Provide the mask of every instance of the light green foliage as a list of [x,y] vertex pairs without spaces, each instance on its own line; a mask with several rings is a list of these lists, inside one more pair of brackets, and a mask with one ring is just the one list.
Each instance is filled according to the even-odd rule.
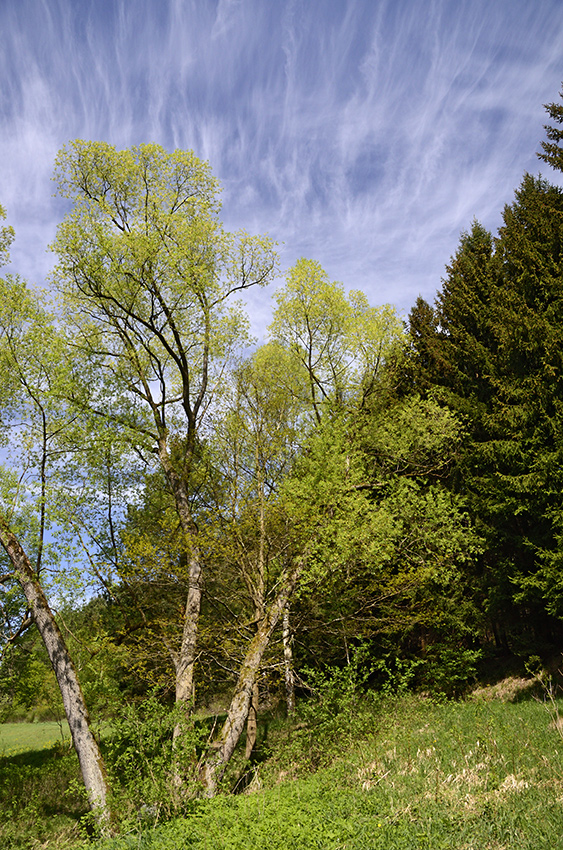
[[442,484],[458,453],[462,437],[459,422],[453,414],[433,401],[412,397],[383,409],[375,406],[367,419],[360,437],[365,454],[366,474],[373,488],[372,499],[383,509],[387,506],[397,517],[396,530],[401,560],[407,569],[423,569],[427,575],[448,581],[451,577],[448,571],[455,563],[471,557],[478,548],[478,539],[469,528],[462,498],[454,497]]
[[351,312],[342,284],[332,284],[318,262],[302,259],[289,272],[285,288],[275,294],[277,308],[270,330],[273,337],[281,342],[305,371],[308,377],[310,401],[315,408],[328,396],[344,390],[348,369],[345,341]]
[[108,813],[105,809],[106,789],[102,757],[89,727],[89,718],[74,666],[48,601],[49,585],[45,578],[62,554],[60,547],[53,558],[53,548],[47,545],[47,533],[55,524],[68,519],[66,491],[73,488],[65,462],[68,456],[80,450],[74,440],[74,415],[67,402],[71,361],[63,340],[37,294],[32,292],[17,278],[8,278],[0,283],[0,378],[5,375],[8,388],[7,401],[0,410],[0,427],[9,431],[7,442],[17,478],[17,488],[4,489],[4,494],[13,496],[11,503],[0,504],[0,534],[2,546],[9,560],[9,573],[0,576],[0,583],[7,589],[9,602],[14,587],[19,584],[25,596],[21,624],[14,626],[3,610],[0,637],[2,648],[15,643],[32,623],[37,626],[56,677],[80,762],[85,787],[92,807],[97,800],[101,807],[95,817],[101,825]]
[[[454,459],[460,440],[459,426],[452,414],[432,402],[414,398],[402,401],[374,403],[361,416],[326,419],[312,432],[303,453],[282,488],[288,513],[292,518],[297,550],[305,554],[305,567],[297,595],[309,635],[305,653],[309,666],[320,657],[326,663],[349,662],[351,649],[361,638],[372,642],[372,663],[387,660],[393,672],[397,664],[418,662],[414,681],[451,693],[459,690],[474,673],[477,655],[472,644],[478,618],[467,592],[466,566],[479,550],[480,541],[470,525],[462,499],[451,494],[442,483]],[[390,673],[374,669],[374,679],[383,685]]]
[[382,657],[388,657],[393,669],[401,658],[418,662],[415,681],[424,682],[429,689],[456,693],[474,674],[478,652],[473,652],[479,617],[470,597],[467,568],[481,549],[481,542],[470,522],[463,498],[453,495],[444,485],[461,445],[461,434],[456,418],[433,402],[410,398],[386,410],[376,410],[364,433],[364,444],[374,487],[372,496],[381,511],[395,518],[389,532],[394,549],[387,562],[374,562],[370,575],[364,570],[365,592],[376,604],[371,608],[372,624],[365,622],[369,633],[375,627],[384,638],[379,644]]
[[[0,229],[0,266],[6,265],[9,261],[9,249],[14,237],[14,229],[10,226],[2,226]],[[0,204],[0,220],[3,220],[6,216],[5,210]]]
[[[41,346],[49,343],[50,330],[48,319],[40,303],[39,297],[30,291],[25,282],[16,277],[10,276],[0,280],[0,375],[3,389],[0,413],[0,438],[5,445],[10,437],[9,426],[14,427],[13,433],[18,436],[16,428],[20,422],[26,422],[26,413],[34,408],[32,393],[38,394],[44,385],[46,377],[37,359],[41,360]],[[33,438],[27,438],[27,445],[33,445]],[[16,441],[12,436],[11,443]]]
[[[299,395],[305,428],[299,453],[290,476],[281,486],[285,508],[291,518],[294,549],[305,561],[298,595],[309,634],[318,635],[319,645],[309,636],[306,658],[349,663],[351,648],[358,639],[372,639],[374,656],[383,663],[392,656],[391,666],[411,662],[426,647],[416,679],[443,684],[452,675],[446,690],[455,691],[474,673],[477,654],[472,646],[477,612],[464,603],[464,567],[478,552],[479,540],[470,527],[463,501],[444,488],[461,442],[460,424],[455,416],[430,399],[398,398],[393,390],[394,376],[404,355],[404,332],[392,308],[371,308],[362,292],[346,295],[341,284],[331,283],[318,263],[301,259],[288,274],[286,285],[276,296],[277,308],[271,328],[272,337],[284,347],[307,393]],[[465,662],[456,664],[456,651]]]
[[376,308],[370,306],[364,294],[353,290],[347,297],[342,284],[331,282],[322,267],[314,261],[301,258],[289,272],[285,287],[276,293],[275,299],[277,306],[270,329],[271,336],[288,350],[294,360],[296,369],[302,370],[307,382],[308,393],[301,401],[312,409],[318,422],[324,409],[358,406],[374,389],[386,362],[400,353],[403,337],[402,325],[393,308],[388,305]]
[[370,454],[379,461],[383,472],[394,474],[408,474],[433,479],[441,477],[448,469],[460,448],[463,435],[457,417],[431,399],[424,400],[414,395],[395,405],[388,411],[375,408],[373,417],[366,428]]
[[[176,652],[181,640],[185,599],[189,581],[182,539],[174,512],[167,499],[163,515],[158,514],[159,500],[144,506],[144,511],[125,524],[121,533],[121,547],[112,589],[112,605],[120,612],[116,624],[108,624],[107,647],[110,661],[113,655],[121,673],[120,689],[122,697],[130,691],[135,694],[157,685],[163,694],[173,690],[174,672],[172,653]],[[112,629],[118,643],[117,650],[111,641]],[[199,679],[198,684],[198,696],[205,684]],[[205,632],[200,638],[201,650],[205,645]]]
[[345,565],[353,562],[360,535],[370,545],[370,536],[366,534],[372,516],[366,492],[361,486],[363,473],[361,452],[350,437],[346,422],[341,419],[332,419],[322,423],[312,431],[304,445],[304,450],[296,462],[291,476],[282,483],[283,501],[292,520],[296,549],[305,559],[307,567],[301,581],[301,590],[310,582],[319,584],[331,573],[345,569]]
[[[234,372],[229,386],[223,394],[220,405],[214,418],[210,446],[214,449],[224,477],[230,486],[229,492],[230,500],[256,498],[261,487],[267,495],[273,493],[289,469],[297,449],[302,409],[296,397],[297,380],[292,370],[292,361],[285,349],[273,342],[260,347],[250,358],[240,364]],[[239,509],[231,502],[231,515],[235,517]]]
[[[43,453],[49,449],[49,443],[54,442],[71,417],[60,398],[69,354],[64,351],[62,337],[56,332],[53,316],[47,311],[43,295],[29,288],[19,277],[8,276],[0,281],[0,377],[4,391],[0,411],[0,433],[19,465],[21,471],[41,464]],[[15,472],[20,482],[22,475]]]
[[59,257],[54,279],[66,299],[67,318],[77,341],[99,365],[98,381],[106,375],[106,387],[98,386],[88,403],[134,429],[137,445],[142,433],[153,434],[155,415],[161,428],[180,410],[193,429],[207,408],[207,393],[212,392],[231,353],[246,341],[247,321],[238,304],[231,306],[226,301],[235,291],[269,282],[276,262],[270,239],[226,232],[219,221],[219,187],[208,166],[189,151],[168,153],[155,144],[119,151],[107,144],[76,141],[60,152],[56,162],[55,177],[61,193],[73,201],[73,210],[60,225],[54,247]]
[[98,736],[100,731],[119,709],[123,701],[131,699],[130,690],[133,677],[131,652],[122,639],[127,622],[115,599],[107,599],[99,594],[80,606],[61,605],[58,615],[58,620],[66,640],[68,648],[80,677],[80,681],[95,732]]
[[0,281],[0,381],[3,391],[0,407],[0,438],[5,448],[6,461],[0,472],[0,510],[25,545],[38,571],[47,561],[53,568],[65,553],[64,544],[60,541],[56,551],[46,540],[48,528],[54,524],[65,525],[72,511],[76,493],[73,473],[83,446],[75,415],[67,400],[72,379],[73,364],[71,355],[48,307],[43,294],[32,289],[18,277],[8,276]]
[[[235,370],[229,387],[222,396],[221,404],[213,418],[213,430],[209,446],[214,455],[222,483],[214,509],[216,516],[221,518],[221,530],[229,535],[232,531],[234,545],[239,547],[253,546],[252,538],[259,549],[260,534],[271,556],[276,522],[283,522],[283,509],[279,501],[280,485],[290,470],[299,448],[301,407],[295,393],[297,382],[288,353],[277,344],[271,343],[261,347]],[[260,557],[257,548],[253,557]]]
[[[0,380],[3,390],[0,406],[0,440],[4,447],[4,462],[0,469],[0,511],[4,520],[18,536],[38,574],[42,573],[43,586],[47,594],[60,578],[58,568],[68,552],[60,537],[56,545],[48,539],[49,530],[67,524],[72,510],[74,481],[72,471],[79,449],[73,413],[65,400],[72,368],[71,359],[42,294],[31,289],[19,277],[7,276],[0,280]],[[26,604],[18,581],[9,577],[13,568],[3,551],[0,560],[4,577],[0,612],[1,644],[14,637],[25,618]],[[67,570],[64,581],[70,586],[71,574]]]
[[301,408],[295,393],[296,379],[288,353],[274,342],[259,348],[233,370],[210,417],[209,435],[204,448],[212,470],[198,516],[199,538],[206,554],[208,604],[204,604],[200,642],[200,664],[205,680],[197,687],[201,699],[204,686],[208,692],[230,686],[232,678],[247,650],[248,644],[272,599],[279,590],[279,579],[292,556],[290,522],[280,495],[280,484],[291,468],[299,446]]
[[[129,648],[122,642],[124,623],[124,615],[101,597],[95,597],[80,608],[75,604],[73,608],[63,605],[60,600],[60,582],[56,581],[56,590],[58,606],[57,620],[79,676],[82,690],[96,731],[114,714],[124,698],[129,698],[134,672]],[[9,720],[32,719],[38,720],[63,718],[64,713],[59,690],[48,657],[36,632],[33,628],[6,648],[0,667],[0,721],[3,717]],[[8,623],[14,632],[22,620],[21,590],[16,599],[19,604]],[[9,590],[3,593],[2,604],[6,613],[9,600]]]
[[114,798],[114,808],[122,831],[138,827],[139,822],[146,824],[168,819],[174,814],[186,809],[198,787],[196,781],[191,788],[184,784],[180,790],[172,781],[172,771],[182,764],[187,775],[193,762],[195,747],[204,745],[207,729],[188,725],[173,751],[172,744],[172,732],[179,722],[186,726],[186,717],[180,705],[173,709],[162,705],[155,693],[150,693],[138,704],[123,705],[113,719],[106,745],[108,769],[111,775]]
[[[64,715],[60,692],[47,655],[36,634],[31,633],[14,645],[10,645],[5,649],[0,666],[0,719],[13,721],[22,720],[52,720],[61,721]],[[1,601],[5,608],[5,599]]]
[[194,479],[207,416],[223,382],[225,371],[248,342],[248,322],[240,304],[232,299],[238,291],[270,282],[278,261],[270,238],[225,231],[219,219],[219,188],[207,165],[190,152],[167,152],[157,145],[143,145],[119,152],[109,144],[77,141],[60,151],[54,174],[61,194],[73,201],[73,208],[59,227],[53,248],[59,256],[53,279],[62,295],[68,334],[88,364],[87,375],[78,375],[73,398],[80,409],[109,423],[151,472],[159,462],[181,527],[181,552],[189,571],[184,609],[175,622],[183,622],[180,646],[170,646],[169,655],[174,664],[176,700],[192,705],[204,568],[194,498],[198,483]]

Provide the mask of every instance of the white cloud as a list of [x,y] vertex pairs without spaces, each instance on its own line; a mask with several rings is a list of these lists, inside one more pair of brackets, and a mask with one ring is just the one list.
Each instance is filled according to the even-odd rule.
[[[373,302],[391,301],[408,310],[419,292],[431,298],[460,235],[475,215],[493,229],[525,170],[539,171],[535,153],[543,136],[543,102],[556,99],[559,91],[563,9],[558,0],[501,0],[493,4],[480,0],[284,0],[272,4],[263,0],[150,0],[72,3],[68,0],[25,0],[0,7],[0,25],[7,36],[2,58],[0,198],[18,232],[13,261],[26,276],[41,282],[51,262],[44,250],[65,207],[53,198],[50,178],[55,152],[73,137],[104,139],[121,147],[152,140],[169,147],[190,147],[209,162],[224,184],[224,217],[229,227],[268,232],[282,243],[286,267],[302,254],[320,260],[332,277],[367,292]],[[269,297],[262,291],[251,296],[254,324],[260,331],[268,321]]]

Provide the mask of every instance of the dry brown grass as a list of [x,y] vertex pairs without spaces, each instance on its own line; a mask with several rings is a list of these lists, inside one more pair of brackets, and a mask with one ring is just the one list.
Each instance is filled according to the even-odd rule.
[[514,676],[508,676],[497,683],[474,689],[468,697],[472,700],[491,701],[495,700],[507,703],[511,703],[516,702],[526,696],[532,695],[534,691],[538,690],[538,681],[537,677],[531,677],[527,678]]

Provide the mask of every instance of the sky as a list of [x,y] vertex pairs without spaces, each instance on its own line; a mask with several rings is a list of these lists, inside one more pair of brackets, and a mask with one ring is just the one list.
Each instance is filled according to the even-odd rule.
[[[392,303],[405,316],[420,294],[432,301],[461,235],[475,217],[494,232],[526,170],[560,183],[558,176],[536,159],[548,117],[542,105],[558,99],[563,77],[563,3],[559,0],[165,0],[0,0],[0,79],[0,199],[16,232],[11,267],[37,286],[43,285],[55,260],[48,247],[67,208],[51,181],[56,151],[75,138],[107,141],[119,148],[155,141],[168,149],[189,149],[208,161],[223,187],[223,221],[228,229],[268,234],[280,244],[282,271],[302,256],[319,261],[331,279],[365,292],[372,304]],[[271,294],[260,289],[249,297],[253,330],[263,337],[271,315]]]

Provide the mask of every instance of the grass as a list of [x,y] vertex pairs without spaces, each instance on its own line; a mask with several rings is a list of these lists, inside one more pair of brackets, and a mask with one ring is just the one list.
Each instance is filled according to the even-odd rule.
[[[267,741],[261,743],[264,760],[250,770],[240,762],[233,770],[248,770],[246,792],[237,795],[225,794],[211,801],[192,801],[190,815],[148,829],[142,812],[122,825],[123,837],[89,844],[93,850],[280,850],[414,850],[450,848],[460,850],[553,850],[563,847],[563,740],[554,721],[555,709],[562,704],[541,703],[531,698],[513,704],[486,700],[439,704],[407,695],[399,699],[351,701],[336,708],[328,704],[304,707],[300,719],[292,724],[271,721]],[[0,846],[9,850],[86,847],[84,833],[77,827],[83,806],[78,796],[61,793],[64,783],[72,788],[72,755],[60,748],[6,757],[0,760]],[[12,772],[8,788],[3,779],[6,765]],[[16,832],[14,825],[26,822],[28,833]],[[22,795],[30,801],[26,807],[21,801]],[[1,831],[9,823],[11,831]]]
[[486,702],[437,704],[407,697],[367,711],[358,711],[313,725],[312,719],[301,729],[279,729],[271,757],[256,770],[246,794],[200,802],[192,815],[144,832],[132,829],[130,836],[97,845],[97,850],[180,850],[240,850],[250,848],[297,850],[414,850],[448,848],[459,850],[556,850],[563,847],[563,742],[545,706],[533,700],[512,704]]
[[20,723],[10,723],[0,724],[0,756],[9,756],[28,751],[38,751],[51,747],[60,742],[68,742],[70,738],[68,723],[64,722]]
[[4,850],[37,850],[43,846],[63,850],[75,847],[85,835],[80,823],[87,810],[79,785],[78,759],[71,747],[68,726],[52,722],[42,723],[13,723],[0,725],[0,847]]

